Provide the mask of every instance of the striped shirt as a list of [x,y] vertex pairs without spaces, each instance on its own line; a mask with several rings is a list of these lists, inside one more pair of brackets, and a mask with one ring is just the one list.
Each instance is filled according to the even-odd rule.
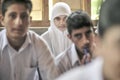
[[59,73],[60,74],[65,72],[69,70],[78,66],[80,66],[80,61],[78,57],[77,52],[75,48],[75,45],[73,44],[72,43],[71,47],[70,47],[58,56],[56,58],[56,64],[59,70],[58,74]]

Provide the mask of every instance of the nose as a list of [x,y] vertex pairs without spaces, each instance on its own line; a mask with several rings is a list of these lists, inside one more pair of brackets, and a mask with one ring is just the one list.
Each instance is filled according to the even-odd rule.
[[22,24],[22,20],[19,16],[17,19],[16,17],[15,24],[17,25],[21,25]]
[[83,35],[83,42],[84,44],[88,44],[89,42],[89,40],[87,36],[85,35]]
[[64,24],[66,22],[64,20],[60,20],[60,24]]

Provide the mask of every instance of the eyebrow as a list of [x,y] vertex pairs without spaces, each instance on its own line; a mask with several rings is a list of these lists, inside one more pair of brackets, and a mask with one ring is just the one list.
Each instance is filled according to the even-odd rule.
[[91,33],[92,31],[90,28],[89,30],[84,33]]
[[78,33],[74,35],[75,37],[81,35],[83,33]]
[[[86,33],[91,33],[93,31],[90,29],[85,32]],[[78,36],[82,34],[83,33],[77,33],[73,36]]]
[[64,16],[64,18],[67,18],[67,16]]
[[8,14],[16,14],[16,12],[11,12]]

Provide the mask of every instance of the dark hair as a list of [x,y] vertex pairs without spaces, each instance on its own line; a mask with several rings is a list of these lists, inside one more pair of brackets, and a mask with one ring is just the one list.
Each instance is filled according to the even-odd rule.
[[29,9],[30,13],[32,10],[32,4],[31,0],[3,0],[2,3],[2,14],[4,17],[6,10],[7,12],[7,8],[11,5],[16,3],[23,4],[24,4],[27,9]]
[[99,22],[98,29],[98,33],[100,37],[103,37],[106,31],[107,30],[112,27],[114,27],[114,25],[119,25],[120,23],[120,0],[106,0],[102,5],[100,11]]
[[72,33],[72,29],[73,30],[85,27],[93,27],[92,21],[91,20],[89,16],[85,11],[80,10],[78,11],[72,12],[68,17],[66,21],[67,25],[67,28],[70,35]]

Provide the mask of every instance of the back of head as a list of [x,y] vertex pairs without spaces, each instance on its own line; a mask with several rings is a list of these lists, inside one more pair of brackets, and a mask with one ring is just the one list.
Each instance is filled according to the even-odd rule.
[[69,34],[73,33],[72,32],[72,30],[79,29],[85,27],[93,27],[92,21],[91,20],[89,16],[85,11],[80,10],[78,11],[72,12],[67,19],[67,21],[66,21]]
[[51,18],[53,18],[50,20],[52,20],[56,17],[62,15],[69,15],[71,13],[71,9],[70,9],[69,5],[63,2],[59,2],[57,3],[53,6]]
[[17,4],[21,4],[25,5],[25,6],[31,13],[32,9],[32,4],[31,0],[2,0],[2,14],[4,17],[6,10],[7,12],[7,8],[11,5],[17,3]]
[[103,37],[105,32],[107,31],[105,30],[107,30],[111,27],[115,25],[119,25],[120,23],[120,0],[106,0],[102,5],[101,7],[99,19],[98,32],[100,37]]

